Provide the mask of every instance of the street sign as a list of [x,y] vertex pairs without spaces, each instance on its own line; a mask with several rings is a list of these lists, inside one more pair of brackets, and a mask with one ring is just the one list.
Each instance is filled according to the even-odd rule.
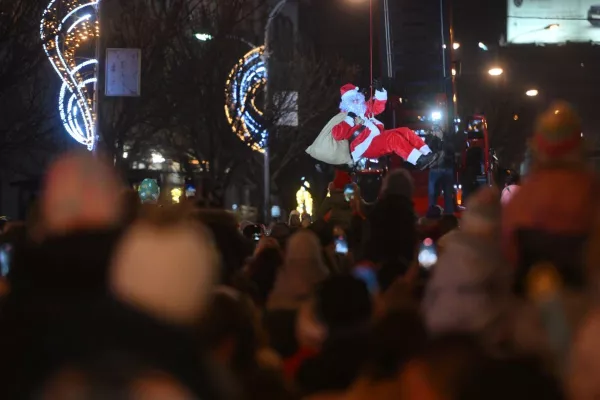
[[141,95],[141,49],[129,48],[108,48],[106,51],[106,62],[105,95],[111,97],[137,97]]

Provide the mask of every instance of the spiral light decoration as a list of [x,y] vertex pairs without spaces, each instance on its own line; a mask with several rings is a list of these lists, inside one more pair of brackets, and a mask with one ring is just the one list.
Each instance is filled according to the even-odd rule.
[[226,82],[225,94],[226,98],[225,113],[234,133],[255,151],[263,152],[268,134],[268,130],[264,127],[263,112],[257,108],[255,103],[258,91],[266,85],[267,71],[263,57],[264,51],[264,45],[255,48],[246,54],[233,68]]
[[[99,35],[98,7],[100,0],[51,0],[44,12],[41,22],[40,33],[44,50],[51,64],[63,82],[59,95],[59,114],[66,131],[77,141],[92,151],[96,140],[95,127],[96,116],[93,107],[93,99],[95,88],[98,62],[96,58],[83,57],[80,53],[84,44],[94,41]],[[88,46],[86,53],[90,51]]]

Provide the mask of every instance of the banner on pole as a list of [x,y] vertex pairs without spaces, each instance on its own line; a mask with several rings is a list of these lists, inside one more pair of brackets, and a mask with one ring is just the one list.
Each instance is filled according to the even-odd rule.
[[109,97],[139,97],[141,94],[141,49],[129,48],[108,48],[106,51],[105,95]]

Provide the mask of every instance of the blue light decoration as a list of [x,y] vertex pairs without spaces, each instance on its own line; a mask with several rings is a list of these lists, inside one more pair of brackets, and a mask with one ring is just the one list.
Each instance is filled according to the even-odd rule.
[[40,35],[45,53],[54,69],[63,82],[59,95],[59,114],[66,131],[78,142],[86,146],[89,151],[93,150],[96,142],[95,126],[96,118],[93,105],[94,93],[96,89],[98,60],[94,58],[84,57],[85,53],[95,55],[95,49],[85,46],[99,36],[98,6],[101,0],[51,0],[43,14],[40,27]]
[[264,152],[268,133],[263,118],[263,112],[257,108],[255,103],[258,91],[265,86],[267,79],[267,70],[264,60],[264,46],[254,48],[249,52],[234,66],[226,82],[225,94],[226,98],[225,113],[234,133],[255,151]]
[[155,203],[158,201],[160,194],[160,188],[156,180],[148,178],[143,180],[138,188],[138,192],[140,199],[142,203]]

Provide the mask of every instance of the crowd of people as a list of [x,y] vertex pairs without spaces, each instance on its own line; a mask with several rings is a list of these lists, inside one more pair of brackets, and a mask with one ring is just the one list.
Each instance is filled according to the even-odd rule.
[[[412,177],[405,169],[388,173],[378,200],[371,205],[360,201],[360,189],[340,173],[330,185],[328,197],[312,220],[297,214],[264,230],[239,222],[227,211],[200,207],[192,199],[176,205],[141,204],[135,193],[125,189],[112,167],[82,152],[63,156],[50,167],[40,199],[23,223],[2,221],[0,297],[0,399],[399,399],[414,400],[529,399],[600,399],[600,357],[600,310],[597,305],[600,228],[598,178],[586,165],[580,120],[568,106],[560,103],[541,117],[530,145],[535,159],[531,173],[520,183],[511,180],[509,195],[489,186],[470,196],[460,219],[436,209],[419,219],[412,206]],[[437,263],[419,263],[422,244],[435,247]]]

